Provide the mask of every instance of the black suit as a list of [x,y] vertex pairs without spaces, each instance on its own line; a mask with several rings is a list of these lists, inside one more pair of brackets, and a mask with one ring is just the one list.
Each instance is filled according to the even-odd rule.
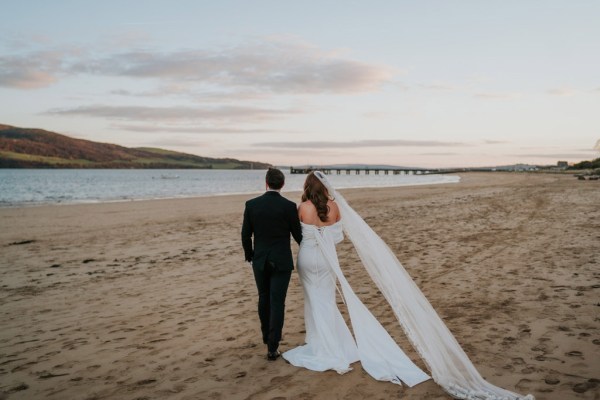
[[[268,351],[273,352],[277,350],[283,329],[285,300],[293,266],[293,258],[290,243],[290,233],[298,244],[302,239],[301,227],[295,203],[288,200],[275,191],[268,191],[263,195],[246,202],[244,217],[241,235],[246,261],[251,261],[259,296],[258,310],[261,323],[263,342],[268,345]],[[254,235],[254,247],[252,240]]]

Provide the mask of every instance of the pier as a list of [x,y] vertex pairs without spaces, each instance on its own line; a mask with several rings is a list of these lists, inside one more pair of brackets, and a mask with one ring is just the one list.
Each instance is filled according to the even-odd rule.
[[385,167],[387,168],[369,166],[359,167],[329,167],[325,166],[321,167],[317,166],[299,167],[292,167],[290,169],[290,174],[306,174],[318,170],[327,175],[335,174],[338,175],[344,174],[348,175],[352,174],[359,175],[361,174],[368,175],[372,174],[377,175],[423,175],[438,174],[453,173],[478,170],[479,171],[489,171],[492,169],[472,169],[468,168],[438,169],[413,168],[393,167]]

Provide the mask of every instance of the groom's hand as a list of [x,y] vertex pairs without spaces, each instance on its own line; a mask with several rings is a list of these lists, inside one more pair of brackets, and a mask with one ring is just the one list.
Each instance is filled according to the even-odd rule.
[[244,257],[246,262],[251,263],[252,263],[253,258],[254,254],[254,249],[246,250],[245,248],[245,252]]

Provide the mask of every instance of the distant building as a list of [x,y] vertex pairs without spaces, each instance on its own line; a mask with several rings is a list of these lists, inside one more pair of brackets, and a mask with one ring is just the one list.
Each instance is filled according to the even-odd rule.
[[566,161],[558,161],[557,163],[557,167],[560,168],[566,169],[568,166],[568,162]]

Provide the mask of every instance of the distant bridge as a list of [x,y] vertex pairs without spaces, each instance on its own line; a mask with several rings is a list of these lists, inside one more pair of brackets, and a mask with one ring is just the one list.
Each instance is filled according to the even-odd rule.
[[335,174],[339,175],[344,174],[348,175],[353,174],[357,175],[362,174],[368,175],[372,173],[376,175],[382,174],[387,175],[391,174],[396,175],[419,175],[442,174],[463,172],[470,171],[492,171],[492,168],[464,168],[442,169],[409,168],[399,167],[391,167],[387,168],[366,166],[364,167],[350,167],[346,168],[342,167],[326,167],[311,166],[307,167],[290,167],[290,174],[307,174],[313,171],[317,170],[321,171],[325,174]]

